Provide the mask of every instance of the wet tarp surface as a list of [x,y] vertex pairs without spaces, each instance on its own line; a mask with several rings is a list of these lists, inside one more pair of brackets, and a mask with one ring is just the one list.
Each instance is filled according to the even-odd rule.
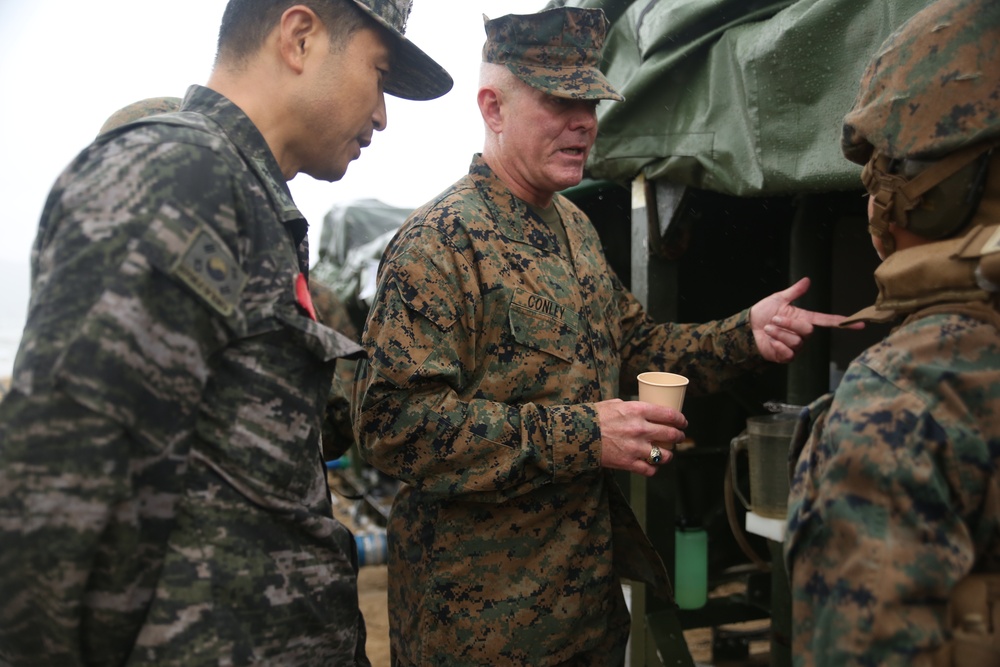
[[927,4],[927,0],[556,0],[548,4],[603,8],[612,23],[605,49],[605,72],[626,98],[625,103],[602,102],[599,108],[599,134],[588,167],[591,177],[626,183],[643,171],[646,177],[738,196],[764,196],[860,189],[860,168],[844,159],[840,151],[841,123],[856,96],[862,71],[883,40],[903,22]]
[[341,303],[351,305],[367,313],[370,298],[374,295],[378,264],[382,254],[389,241],[413,209],[391,206],[374,199],[360,199],[332,207],[323,220],[318,261],[312,269],[312,275],[332,289]]
[[324,217],[321,232],[319,255],[320,260],[342,265],[347,261],[348,255],[351,251],[372,241],[386,232],[397,229],[401,226],[412,209],[391,206],[375,199],[359,199],[333,206]]

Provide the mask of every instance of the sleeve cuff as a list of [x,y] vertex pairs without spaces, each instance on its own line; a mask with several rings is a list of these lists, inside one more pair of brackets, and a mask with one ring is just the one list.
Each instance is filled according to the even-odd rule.
[[599,470],[601,457],[601,434],[596,411],[588,404],[548,406],[544,410],[546,421],[546,440],[550,457],[551,473],[553,482],[560,482],[572,479],[583,473]]

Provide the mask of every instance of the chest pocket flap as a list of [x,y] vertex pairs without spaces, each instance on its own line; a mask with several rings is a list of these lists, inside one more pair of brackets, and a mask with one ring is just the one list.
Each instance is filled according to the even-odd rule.
[[574,358],[580,330],[578,313],[549,298],[519,288],[515,291],[510,307],[508,316],[512,336],[520,345],[553,355],[570,363]]

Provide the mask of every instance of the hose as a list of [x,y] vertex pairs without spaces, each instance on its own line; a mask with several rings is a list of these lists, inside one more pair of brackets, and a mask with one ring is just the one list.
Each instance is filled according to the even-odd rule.
[[771,564],[763,560],[750,545],[745,531],[736,519],[736,513],[732,475],[731,464],[727,462],[724,484],[724,501],[728,522],[732,533],[737,543],[743,552],[760,571],[768,573],[771,569]]

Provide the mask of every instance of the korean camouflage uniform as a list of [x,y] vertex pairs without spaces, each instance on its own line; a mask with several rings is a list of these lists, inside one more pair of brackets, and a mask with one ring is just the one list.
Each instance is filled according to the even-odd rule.
[[616,397],[620,375],[665,368],[690,376],[695,390],[712,391],[746,365],[759,361],[745,311],[726,320],[702,325],[655,324],[620,283],[603,256],[599,238],[586,216],[563,196],[554,197],[570,246],[562,247],[556,235],[504,186],[478,155],[469,174],[409,218],[384,254],[375,300],[362,341],[370,357],[359,364],[354,428],[368,460],[378,469],[403,481],[389,518],[389,606],[392,649],[400,665],[495,665],[614,664],[622,662],[630,625],[618,576],[645,580],[661,591],[669,588],[663,566],[640,529],[608,471],[602,471],[600,429],[593,403]]
[[190,88],[181,112],[113,130],[82,152],[55,185],[44,210],[33,256],[33,294],[11,390],[0,408],[0,662],[21,665],[345,665],[364,664],[364,624],[358,609],[354,540],[334,518],[320,456],[320,419],[335,359],[361,350],[304,314],[301,278],[307,267],[306,223],[291,199],[278,165],[257,128],[234,104],[206,88]]

